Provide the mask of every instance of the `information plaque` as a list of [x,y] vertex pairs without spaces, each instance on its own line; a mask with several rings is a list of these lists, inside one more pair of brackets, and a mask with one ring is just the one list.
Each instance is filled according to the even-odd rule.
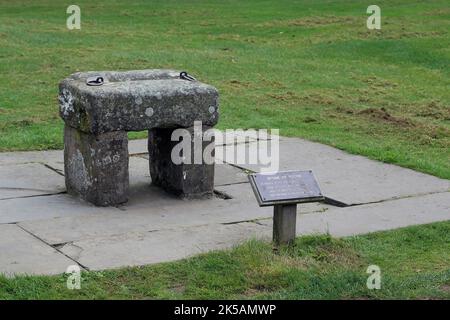
[[249,175],[249,179],[258,202],[260,206],[270,206],[280,204],[292,204],[301,203],[322,201],[324,198],[312,171],[283,171],[285,172],[267,173],[258,173]]

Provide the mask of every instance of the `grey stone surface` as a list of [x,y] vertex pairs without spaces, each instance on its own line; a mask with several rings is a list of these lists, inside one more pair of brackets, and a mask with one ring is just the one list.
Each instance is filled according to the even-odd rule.
[[[350,154],[328,146],[295,138],[282,138],[280,142],[280,149],[279,170],[313,170],[324,195],[349,205],[372,202],[450,190],[450,181],[442,179],[408,169],[371,160],[364,157]],[[262,165],[236,163],[236,161],[225,159],[225,161],[253,171],[260,171]],[[248,152],[255,152],[257,143],[250,143],[245,146]],[[220,147],[216,147],[216,158],[223,159],[222,155],[229,151],[221,152]],[[259,145],[262,153],[268,153],[267,148],[263,145]],[[225,151],[235,146],[224,146]]]
[[144,154],[148,154],[148,139],[137,139],[133,140],[129,140],[128,147],[129,151],[129,155]]
[[84,199],[96,205],[101,206],[116,205],[127,201],[128,197],[129,178],[128,167],[128,155],[127,136],[126,132],[120,131],[110,132],[97,135],[87,134],[65,125],[64,138],[65,147],[64,151],[65,165],[65,181],[68,194],[79,195]]
[[[239,183],[241,184],[236,184],[220,186],[216,186],[215,190],[231,197],[231,199],[226,201],[227,203],[234,204],[242,206],[246,206],[246,208],[253,208],[261,211],[267,209],[270,214],[272,211],[271,207],[263,208],[259,207],[253,191],[249,183]],[[298,213],[317,212],[322,212],[329,209],[335,207],[324,203],[306,203],[297,206]]]
[[[171,228],[159,229],[156,223],[153,228],[141,228],[146,217],[141,211],[141,219],[136,219],[136,215],[124,212],[120,220],[119,215],[109,213],[108,217],[97,215],[80,219],[72,219],[70,224],[66,218],[52,220],[61,222],[55,225],[51,220],[20,224],[41,237],[45,225],[49,232],[58,232],[64,237],[73,232],[83,232],[96,230],[96,234],[90,233],[80,234],[63,247],[63,252],[90,268],[97,269],[119,267],[125,265],[138,265],[182,258],[202,251],[228,247],[237,242],[249,239],[255,236],[270,239],[272,230],[272,220],[267,217],[260,220],[256,223],[241,223],[226,225],[232,227],[230,232],[218,229],[222,227],[218,220],[211,222],[205,219],[202,224],[181,227],[176,223],[180,221],[180,216],[164,219]],[[450,192],[411,198],[387,201],[382,203],[331,209],[320,213],[302,214],[297,217],[297,235],[328,233],[337,236],[345,236],[407,226],[411,224],[428,223],[450,219]],[[241,207],[229,207],[229,213],[238,208],[247,211]],[[107,226],[102,229],[102,220]],[[244,230],[239,228],[245,224]],[[112,233],[104,233],[107,229]],[[61,239],[55,239],[59,244]],[[32,228],[38,226],[37,230]]]
[[[271,219],[264,219],[254,223],[243,223],[223,225],[214,224],[162,230],[155,230],[147,232],[131,232],[105,237],[90,238],[69,243],[62,247],[63,252],[84,265],[92,269],[114,268],[129,265],[138,265],[180,259],[199,253],[211,250],[228,248],[240,242],[254,238],[270,239],[272,230]],[[388,201],[383,203],[335,209],[328,212],[302,215],[297,216],[297,235],[324,233],[328,232],[336,236],[346,236],[406,226],[411,224],[426,223],[450,219],[450,198],[448,193],[431,195],[421,197]]]
[[[246,171],[239,168],[234,167],[228,164],[216,164],[214,170],[214,186],[220,186],[227,185],[239,183],[244,183],[249,181],[247,175]],[[148,166],[148,158],[149,160],[148,154],[141,154],[135,158],[140,158],[147,161],[147,168]],[[131,171],[130,173],[130,184],[132,187],[133,183],[131,181]],[[130,164],[130,170],[134,167]]]
[[68,266],[76,263],[57,251],[15,225],[7,224],[0,224],[0,273],[9,276],[14,276],[14,274],[57,274],[65,272]]
[[[150,184],[148,161],[140,155],[130,157],[130,200],[117,208],[99,208],[65,194],[0,200],[0,271],[9,270],[20,272],[52,273],[63,272],[68,264],[56,269],[47,266],[44,261],[53,259],[51,254],[41,253],[41,249],[34,249],[25,257],[24,250],[31,248],[27,239],[22,240],[3,231],[3,223],[19,222],[11,227],[24,229],[43,241],[42,245],[53,252],[45,243],[62,246],[65,253],[94,269],[112,268],[127,265],[138,265],[182,258],[208,250],[226,248],[233,244],[256,236],[271,239],[273,207],[259,208],[249,183],[239,175],[240,169],[226,165],[216,165],[216,191],[231,198],[227,200],[216,197],[205,200],[184,201]],[[342,208],[318,203],[297,205],[297,235],[320,233],[330,233],[335,236],[347,236],[445,220],[450,220],[450,192],[445,192],[448,181],[429,176],[405,169],[372,161],[365,158],[346,154],[338,150],[297,139],[281,137],[281,169],[313,169],[324,192],[334,193],[337,200],[345,199],[351,202],[379,199],[379,203],[368,203]],[[19,170],[29,165],[26,160],[60,164],[61,152],[42,153],[18,153],[19,168],[15,165],[11,154],[0,154],[0,169],[7,175],[13,176],[10,172],[21,172],[28,177],[44,165],[37,163],[36,170]],[[3,241],[12,249],[17,240],[26,245],[16,253],[11,249],[6,260],[1,247]],[[26,270],[22,261],[34,261],[39,261],[33,270]],[[390,196],[405,197],[401,199],[388,200]],[[16,268],[10,261],[19,261]]]
[[[199,198],[210,197],[213,195],[214,181],[214,141],[212,136],[209,141],[202,139],[203,133],[209,129],[209,127],[198,127],[186,128],[187,137],[182,137],[181,140],[190,139],[183,148],[176,154],[183,158],[182,163],[178,164],[174,162],[172,155],[177,146],[183,142],[171,141],[171,137],[174,129],[157,128],[150,130],[148,135],[149,147],[149,165],[152,184],[159,186],[168,191],[185,198]],[[212,163],[209,164],[205,162],[204,153],[209,153],[212,158]],[[198,135],[200,140],[196,142]],[[186,150],[190,150],[188,154]]]
[[[135,189],[128,202],[115,211],[96,212],[95,214],[34,221],[25,221],[20,224],[21,226],[49,243],[55,244],[91,238],[121,234],[131,232],[146,232],[180,228],[219,223],[233,223],[258,219],[271,219],[273,214],[272,207],[260,208],[255,201],[253,193],[248,183],[217,187],[220,191],[233,196],[233,199],[227,200],[216,198],[205,200],[199,200],[185,201],[165,192],[159,188],[153,187]],[[319,214],[333,207],[325,204],[311,203],[298,205],[298,213],[303,214],[314,212]]]
[[[0,200],[0,224],[5,223],[14,223],[18,222],[39,220],[48,221],[44,219],[68,217],[72,218],[76,220],[85,215],[97,215],[101,213],[107,213],[120,212],[120,209],[112,208],[97,207],[78,198],[65,194],[57,194],[57,195],[7,199],[8,200]],[[71,228],[70,223],[65,226]]]
[[88,239],[67,244],[60,248],[64,253],[92,270],[96,270],[108,268],[116,268],[126,266],[133,266],[182,259],[197,254],[213,250],[229,248],[244,240],[252,238],[268,238],[264,231],[268,228],[254,223],[243,223],[232,225],[211,225],[152,232],[132,233],[100,238]]
[[12,165],[32,163],[40,163],[59,162],[63,162],[63,150],[49,150],[47,151],[32,151],[10,152],[0,152],[0,166]]
[[413,225],[433,223],[434,222],[450,220],[450,193],[446,192],[408,198],[386,201],[384,202],[329,210],[321,214],[314,215],[312,214],[300,215],[297,221],[297,235],[320,233],[329,233],[336,237],[349,236],[405,227]]
[[[197,81],[188,81],[176,78],[180,71],[168,70],[140,70],[136,71],[120,72],[104,71],[75,74],[67,78],[60,83],[60,115],[68,125],[86,132],[97,134],[116,130],[137,131],[154,128],[191,127],[195,121],[202,121],[204,125],[214,126],[218,120],[218,93],[215,88]],[[101,86],[86,86],[86,78],[92,75],[102,75],[105,79],[105,84]]]
[[214,184],[216,187],[221,186],[234,184],[239,183],[246,183],[249,181],[247,175],[244,171],[240,169],[227,164],[215,164],[215,173]]
[[129,175],[130,195],[134,194],[133,193],[147,190],[151,185],[151,179],[149,171],[149,164],[148,160],[138,156],[130,156],[129,159]]
[[0,165],[0,199],[4,199],[49,194],[55,194],[65,191],[64,182],[64,177],[52,170],[39,163],[24,163],[26,164],[8,165]]

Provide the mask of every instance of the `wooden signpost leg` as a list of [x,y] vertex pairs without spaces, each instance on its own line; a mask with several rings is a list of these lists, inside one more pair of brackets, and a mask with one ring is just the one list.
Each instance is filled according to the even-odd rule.
[[288,244],[292,243],[295,239],[296,233],[296,214],[297,204],[280,204],[274,206],[273,227],[273,240],[276,245],[284,244]]

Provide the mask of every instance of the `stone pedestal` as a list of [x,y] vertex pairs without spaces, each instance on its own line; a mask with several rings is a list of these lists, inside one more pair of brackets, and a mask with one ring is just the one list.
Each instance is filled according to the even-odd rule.
[[[79,195],[86,200],[100,206],[115,205],[128,201],[128,164],[127,131],[136,131],[149,130],[150,171],[153,183],[169,191],[185,198],[209,197],[213,194],[214,178],[214,162],[207,163],[203,162],[203,150],[213,155],[215,143],[208,140],[195,143],[195,139],[202,136],[203,132],[218,123],[218,92],[214,87],[185,77],[180,77],[180,72],[172,70],[139,70],[123,72],[106,71],[77,73],[63,80],[60,84],[59,104],[61,117],[65,122],[65,166],[66,186],[69,193]],[[192,141],[185,145],[187,150],[192,148],[192,162],[173,163],[171,157],[172,149],[180,142],[171,140],[171,136],[175,129],[182,129],[188,139]],[[100,77],[105,80],[101,85],[89,86],[88,79]],[[196,123],[200,123],[200,130],[195,130]],[[184,156],[188,158],[186,151],[182,151]]]
[[71,194],[80,196],[84,199],[98,206],[116,205],[128,201],[129,178],[128,169],[128,144],[127,133],[123,131],[110,132],[96,135],[83,133],[83,132],[65,125],[64,134],[64,141],[65,147],[64,151],[65,177],[67,192]]

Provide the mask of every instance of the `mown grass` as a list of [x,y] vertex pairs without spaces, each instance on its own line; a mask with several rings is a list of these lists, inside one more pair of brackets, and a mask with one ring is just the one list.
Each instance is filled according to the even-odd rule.
[[[209,1],[204,0],[180,1],[77,1],[82,13],[82,29],[70,31],[65,27],[67,3],[47,0],[35,1],[0,1],[0,151],[62,148],[62,122],[59,118],[56,99],[58,82],[71,73],[84,70],[163,68],[186,69],[201,80],[217,86],[221,93],[221,111],[220,128],[279,128],[282,135],[298,136],[328,144],[376,159],[412,168],[450,179],[450,11],[446,0],[414,2],[403,0],[377,2],[382,11],[382,30],[366,29],[366,1],[345,0]],[[136,133],[131,137],[143,137],[146,133]]]
[[[8,279],[0,276],[0,299],[179,299],[386,299],[450,299],[450,222],[437,223],[341,239],[335,239],[328,236],[311,236],[298,238],[294,247],[273,251],[271,244],[260,241],[250,241],[231,250],[211,252],[180,261],[146,266],[96,272],[83,272],[80,290],[68,290],[66,286],[66,276],[24,276]],[[378,265],[381,270],[381,290],[369,290],[366,285],[367,277],[366,271],[369,265]]]

